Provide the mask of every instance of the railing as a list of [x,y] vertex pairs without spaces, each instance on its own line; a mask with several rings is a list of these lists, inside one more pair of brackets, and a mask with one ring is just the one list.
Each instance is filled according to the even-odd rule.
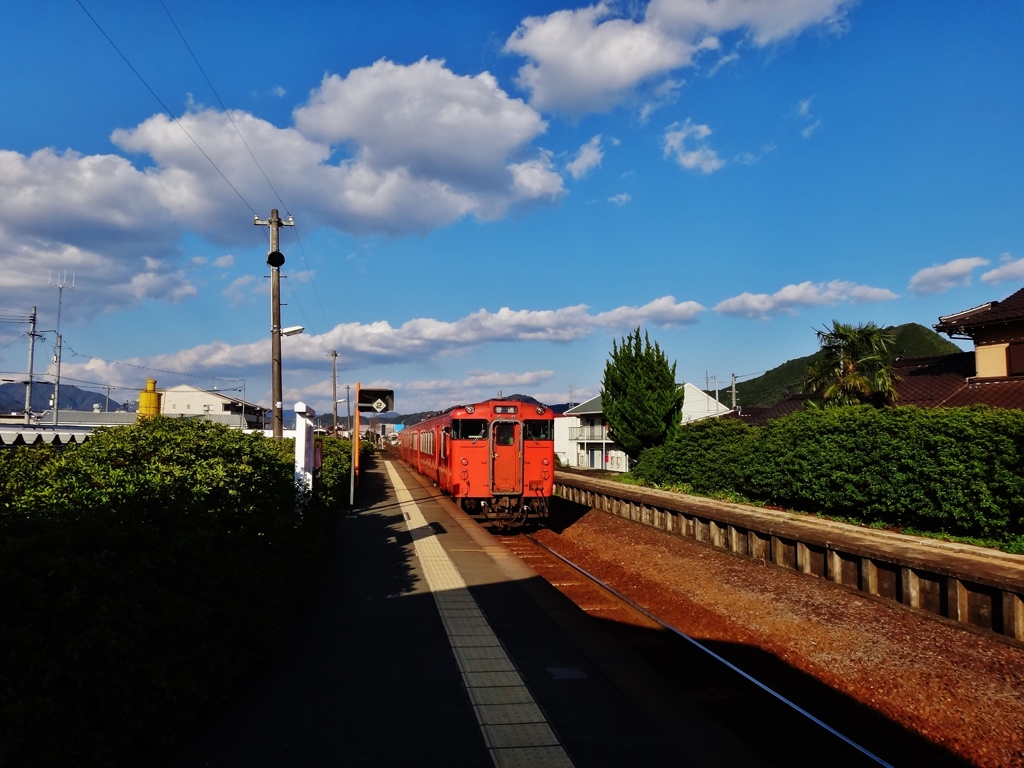
[[592,426],[570,427],[569,432],[569,439],[575,441],[606,441],[610,439],[608,435],[608,430],[606,425],[602,426]]

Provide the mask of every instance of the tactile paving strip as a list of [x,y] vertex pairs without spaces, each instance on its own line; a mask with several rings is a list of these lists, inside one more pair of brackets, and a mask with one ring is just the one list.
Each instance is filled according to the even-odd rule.
[[385,466],[394,488],[427,583],[434,597],[493,763],[499,768],[565,768],[573,765],[467,587],[465,582],[448,555],[441,546],[391,462],[385,461]]

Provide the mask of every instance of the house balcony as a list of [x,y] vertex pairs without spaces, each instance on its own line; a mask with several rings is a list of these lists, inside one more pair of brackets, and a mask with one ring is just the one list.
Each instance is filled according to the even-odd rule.
[[600,426],[590,426],[570,427],[569,432],[569,441],[610,441],[607,425]]

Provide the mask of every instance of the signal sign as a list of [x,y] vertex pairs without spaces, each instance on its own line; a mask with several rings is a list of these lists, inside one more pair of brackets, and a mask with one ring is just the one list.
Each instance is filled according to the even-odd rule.
[[394,407],[394,394],[393,390],[376,389],[365,389],[359,388],[356,406],[357,410],[361,412],[371,412],[382,413],[392,411]]

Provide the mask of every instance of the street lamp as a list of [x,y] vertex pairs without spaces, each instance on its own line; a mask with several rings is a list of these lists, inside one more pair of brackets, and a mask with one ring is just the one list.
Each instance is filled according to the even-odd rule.
[[304,330],[304,326],[291,326],[286,328],[282,328],[280,332],[282,336],[291,336],[301,334]]

